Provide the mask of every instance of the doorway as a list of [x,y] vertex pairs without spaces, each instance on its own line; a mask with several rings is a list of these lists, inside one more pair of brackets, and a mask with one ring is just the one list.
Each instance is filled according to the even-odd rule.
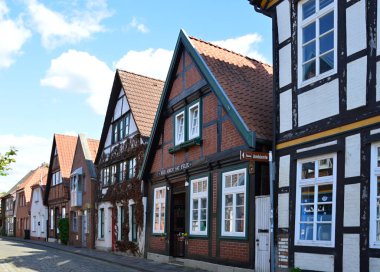
[[173,194],[171,214],[172,219],[171,228],[171,255],[174,257],[184,257],[185,249],[185,238],[183,235],[186,231],[186,192],[181,193]]
[[270,272],[270,200],[269,196],[257,196],[255,200],[255,210],[256,214],[255,221],[256,222],[255,233],[256,240],[255,247],[255,271],[260,272]]

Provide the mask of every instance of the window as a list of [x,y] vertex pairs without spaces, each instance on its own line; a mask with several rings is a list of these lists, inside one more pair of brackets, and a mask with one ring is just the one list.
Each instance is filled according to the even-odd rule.
[[63,207],[62,210],[62,218],[65,218],[66,213],[65,212],[65,207]]
[[224,236],[238,236],[242,237],[245,236],[246,230],[246,185],[246,169],[242,169],[224,173],[223,172],[222,179],[222,227],[221,234]]
[[295,243],[299,245],[305,245],[334,246],[335,234],[335,217],[336,173],[336,155],[334,154],[297,161],[297,179],[296,202],[296,215],[295,238]]
[[370,247],[376,248],[380,248],[380,142],[371,145],[371,176],[370,191],[371,195],[370,202]]
[[131,218],[132,236],[131,240],[134,242],[137,242],[137,231],[136,214],[136,205],[134,204],[132,205],[131,206],[131,212],[132,216]]
[[52,208],[50,211],[50,229],[53,230],[54,228],[54,211]]
[[119,170],[118,174],[119,174],[118,178],[119,182],[120,182],[124,181],[124,177],[125,167],[124,169],[125,162],[123,162],[119,164]]
[[45,219],[44,215],[41,215],[41,219],[40,226],[42,234],[44,232],[44,228],[46,221],[45,223]]
[[197,235],[207,235],[208,201],[208,178],[201,178],[199,179],[191,180],[191,191],[190,196],[191,194],[190,207],[190,222],[191,226],[190,230],[190,234]]
[[37,189],[35,190],[34,191],[34,200],[36,203],[39,202],[39,190]]
[[117,120],[112,124],[112,143],[114,144],[122,140],[128,136],[129,136],[130,128],[130,113],[127,113],[127,114],[123,116]]
[[130,179],[134,177],[135,177],[136,173],[136,158],[133,158],[129,160],[129,167],[128,178]]
[[101,208],[99,211],[99,238],[104,238],[104,208]]
[[299,27],[298,31],[299,55],[299,64],[300,70],[299,79],[300,79],[299,83],[308,83],[329,75],[336,71],[336,55],[337,41],[336,24],[336,9],[334,0],[307,0],[299,2]]
[[107,186],[109,185],[111,180],[110,169],[109,167],[102,169],[102,172],[101,177],[103,182],[103,186]]
[[33,216],[32,221],[32,232],[35,232],[36,230],[36,222],[37,224],[36,220],[36,216]]
[[176,115],[175,120],[175,145],[177,145],[183,142],[184,142],[185,137],[184,132],[184,128],[185,114],[182,110],[182,112]]
[[111,184],[113,184],[118,180],[116,180],[118,175],[117,170],[117,165],[112,165],[111,168]]
[[123,226],[125,218],[125,213],[124,206],[120,206],[119,209],[119,227],[118,236],[118,240],[123,240],[124,237],[123,232]]
[[189,107],[189,123],[188,121],[189,126],[188,130],[189,140],[194,138],[199,137],[199,102]]
[[77,222],[77,212],[73,212],[72,215],[73,215],[72,220],[72,230],[73,232],[77,232],[78,231]]
[[53,173],[52,176],[52,182],[53,186],[58,184],[62,183],[61,175],[60,171]]
[[164,233],[165,225],[165,213],[166,193],[166,188],[165,186],[163,187],[155,188],[154,191],[154,207],[153,220],[154,224],[153,233]]

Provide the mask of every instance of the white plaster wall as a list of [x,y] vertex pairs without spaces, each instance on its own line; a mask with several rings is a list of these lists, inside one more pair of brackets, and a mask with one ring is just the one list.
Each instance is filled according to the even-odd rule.
[[360,226],[360,183],[355,184],[345,185],[344,194],[344,227],[355,227]]
[[126,113],[130,109],[129,104],[126,98],[126,97],[125,95],[122,99],[122,114]]
[[369,258],[369,272],[378,272],[380,269],[380,258]]
[[325,143],[312,146],[300,149],[297,149],[296,153],[301,153],[307,151],[313,150],[324,147],[335,145],[337,144],[337,143],[336,139],[335,141],[327,142]]
[[[98,216],[99,214],[99,210],[104,207],[104,237],[103,239],[99,239],[97,233],[97,239],[96,237],[95,244],[96,248],[100,250],[104,250],[108,251],[112,249],[112,209],[111,211],[112,205],[108,202],[104,202],[106,203],[100,203],[98,207]],[[97,228],[97,229],[99,233],[99,224]],[[99,223],[99,218],[97,223],[98,225]]]
[[366,23],[365,0],[361,0],[348,8],[346,14],[346,21],[347,43],[347,57],[354,53],[366,48],[367,41],[366,36]]
[[131,134],[137,131],[137,127],[134,119],[132,115],[131,114],[130,123],[130,131],[129,133]]
[[284,47],[279,50],[279,86],[280,88],[287,85],[291,83],[291,44],[288,44],[288,45]]
[[105,147],[107,147],[111,145],[112,135],[112,130],[111,125],[108,130],[107,137],[105,143]]
[[285,155],[287,156],[281,156],[279,160],[279,188],[289,186],[290,165],[290,155]]
[[380,128],[376,129],[370,131],[370,135],[379,134],[380,132]]
[[360,155],[361,147],[361,141],[360,134],[356,134],[348,137],[346,137],[345,142],[346,146],[345,151],[345,177],[352,177],[359,176],[360,174],[361,158],[360,160],[361,153]]
[[[43,205],[43,196],[41,191],[40,188],[36,188],[33,192],[31,202],[31,217],[30,222],[32,225],[32,219],[35,215],[37,220],[36,226],[36,230],[35,231],[31,231],[31,236],[34,237],[46,238],[47,230],[46,232],[47,225],[46,227],[46,222],[48,218],[48,211],[47,206]],[[35,202],[34,195],[35,191],[38,195],[39,193],[39,198],[38,202]],[[38,222],[40,222],[40,225],[38,225]]]
[[114,111],[113,120],[117,120],[122,114],[122,99],[119,99],[116,104]]
[[278,227],[281,228],[288,228],[289,226],[289,193],[280,193],[282,194],[278,194]]
[[287,90],[287,91],[280,93],[280,132],[282,132],[293,129],[292,128],[292,90]]
[[367,64],[367,58],[366,56],[354,61],[347,64],[347,110],[353,109],[362,106],[366,105],[366,86]]
[[278,5],[276,9],[277,16],[278,34],[278,42],[280,43],[284,41],[289,38],[291,34],[290,23],[290,8],[289,1],[285,0]]
[[358,234],[344,234],[343,237],[343,271],[346,272],[355,272],[360,271],[360,250],[359,252],[360,244],[360,235]]
[[[380,62],[377,62],[376,67],[377,71],[376,69],[376,79],[377,77],[376,86],[376,101],[379,101],[380,99]],[[378,7],[380,6],[379,4]],[[379,45],[378,48],[380,47]],[[378,22],[380,22],[379,20]],[[379,27],[378,29],[380,29]]]
[[337,114],[339,113],[339,94],[338,81],[337,79],[322,85],[314,89],[301,94],[298,97],[298,125],[301,126],[323,119]]
[[304,270],[323,271],[334,271],[334,256],[332,255],[317,254],[309,253],[305,253],[295,252],[294,257],[294,266]]

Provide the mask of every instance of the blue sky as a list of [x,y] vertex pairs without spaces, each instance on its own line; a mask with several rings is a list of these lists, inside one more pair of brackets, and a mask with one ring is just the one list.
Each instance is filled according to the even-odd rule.
[[99,139],[109,95],[112,85],[115,69],[119,68],[164,80],[166,75],[178,34],[181,28],[191,35],[263,61],[271,63],[271,21],[263,15],[256,13],[246,0],[233,1],[229,0],[213,1],[209,0],[177,1],[171,0],[161,1],[103,0],[57,0],[53,1],[31,0],[0,0],[0,153],[4,153],[11,145],[19,149],[17,161],[8,177],[0,177],[0,191],[6,191],[28,172],[49,159],[53,133],[73,134],[86,133],[89,137]]

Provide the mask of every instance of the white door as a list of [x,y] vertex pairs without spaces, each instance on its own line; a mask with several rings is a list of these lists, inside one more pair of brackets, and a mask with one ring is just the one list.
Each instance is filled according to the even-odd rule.
[[269,196],[258,196],[255,200],[255,208],[256,206],[255,219],[255,272],[265,272],[270,271],[270,200]]

